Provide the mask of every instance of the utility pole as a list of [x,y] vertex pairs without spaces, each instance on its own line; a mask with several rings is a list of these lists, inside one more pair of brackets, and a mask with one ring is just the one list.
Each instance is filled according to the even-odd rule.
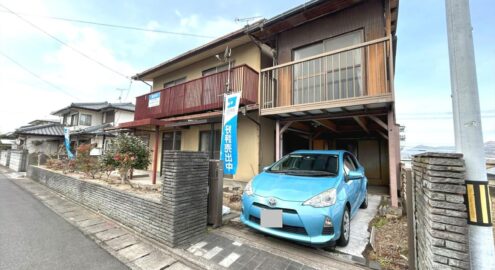
[[446,6],[446,12],[452,97],[456,151],[463,153],[466,166],[466,179],[469,233],[469,242],[471,265],[471,269],[495,269],[495,256],[490,207],[490,200],[486,170],[479,101],[473,41],[469,5],[469,0],[445,0]]

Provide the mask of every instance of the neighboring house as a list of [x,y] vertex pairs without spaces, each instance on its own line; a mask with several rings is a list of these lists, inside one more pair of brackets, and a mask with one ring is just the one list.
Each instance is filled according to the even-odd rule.
[[29,153],[42,153],[48,155],[57,155],[60,146],[63,142],[63,127],[60,123],[50,120],[34,120],[26,126],[23,126],[15,130],[14,135],[17,137],[16,142],[16,149],[21,149],[28,150]]
[[115,131],[110,131],[111,128],[119,125],[120,123],[127,122],[134,119],[134,104],[130,103],[119,103],[97,102],[91,103],[72,103],[68,106],[52,113],[52,114],[61,117],[60,123],[69,129],[72,149],[76,149],[79,144],[93,144],[96,146],[92,154],[101,154],[115,135]]
[[153,93],[137,97],[134,122],[120,124],[121,128],[133,128],[136,134],[142,134],[150,138],[151,145],[156,149],[153,161],[159,171],[162,149],[177,149],[209,152],[212,158],[218,158],[223,93],[227,76],[226,65],[217,60],[215,55],[222,55],[226,47],[232,48],[233,67],[231,74],[233,91],[242,91],[243,98],[239,115],[239,164],[238,173],[230,178],[241,181],[247,181],[265,166],[286,154],[298,149],[345,149],[355,153],[366,169],[370,184],[389,187],[393,205],[397,205],[397,184],[399,172],[399,127],[395,122],[394,73],[398,0],[331,0],[327,1],[311,1],[267,20],[263,20],[194,49],[136,75],[134,79],[153,82]]

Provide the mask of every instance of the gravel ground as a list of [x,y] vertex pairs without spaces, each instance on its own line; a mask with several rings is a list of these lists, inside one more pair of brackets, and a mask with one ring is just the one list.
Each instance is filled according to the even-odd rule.
[[377,217],[370,223],[376,227],[375,250],[374,252],[371,248],[366,252],[365,250],[365,257],[370,260],[376,261],[381,264],[382,269],[408,269],[407,258],[408,245],[407,224],[407,217],[396,218],[392,216]]

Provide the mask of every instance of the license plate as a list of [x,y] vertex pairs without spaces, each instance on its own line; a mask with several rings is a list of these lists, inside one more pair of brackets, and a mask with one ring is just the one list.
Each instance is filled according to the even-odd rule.
[[277,228],[281,228],[282,226],[282,210],[280,209],[261,209],[261,213],[260,220],[261,220],[260,225],[263,227]]

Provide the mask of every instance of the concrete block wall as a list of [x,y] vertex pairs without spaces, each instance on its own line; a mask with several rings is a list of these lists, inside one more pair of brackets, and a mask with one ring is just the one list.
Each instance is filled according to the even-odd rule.
[[[63,195],[128,226],[145,235],[172,247],[186,243],[192,239],[206,232],[206,214],[207,208],[206,204],[208,173],[208,159],[201,155],[182,153],[179,152],[172,154],[173,159],[164,167],[167,173],[162,179],[163,183],[163,197],[161,201],[143,198],[129,193],[86,181],[79,180],[57,172],[34,166],[29,166],[28,176]],[[206,174],[204,169],[206,163]]]
[[208,197],[207,190],[208,186],[209,158],[207,153],[188,151],[165,151],[163,156],[162,197],[162,202],[165,208],[171,211],[170,219],[171,225],[167,241],[174,245],[179,245],[191,238],[198,237],[206,232],[207,218],[207,201]]
[[29,153],[25,150],[11,150],[10,152],[10,156],[9,167],[15,171],[20,172],[24,172],[26,171],[27,157],[27,153]]
[[10,150],[4,150],[0,151],[0,165],[8,167],[10,164]]
[[414,187],[415,222],[417,263],[418,269],[469,269],[469,248],[467,218],[467,208],[463,198],[466,192],[464,183],[465,179],[464,173],[465,171],[464,162],[461,154],[441,153],[424,153],[413,157],[412,163]]

